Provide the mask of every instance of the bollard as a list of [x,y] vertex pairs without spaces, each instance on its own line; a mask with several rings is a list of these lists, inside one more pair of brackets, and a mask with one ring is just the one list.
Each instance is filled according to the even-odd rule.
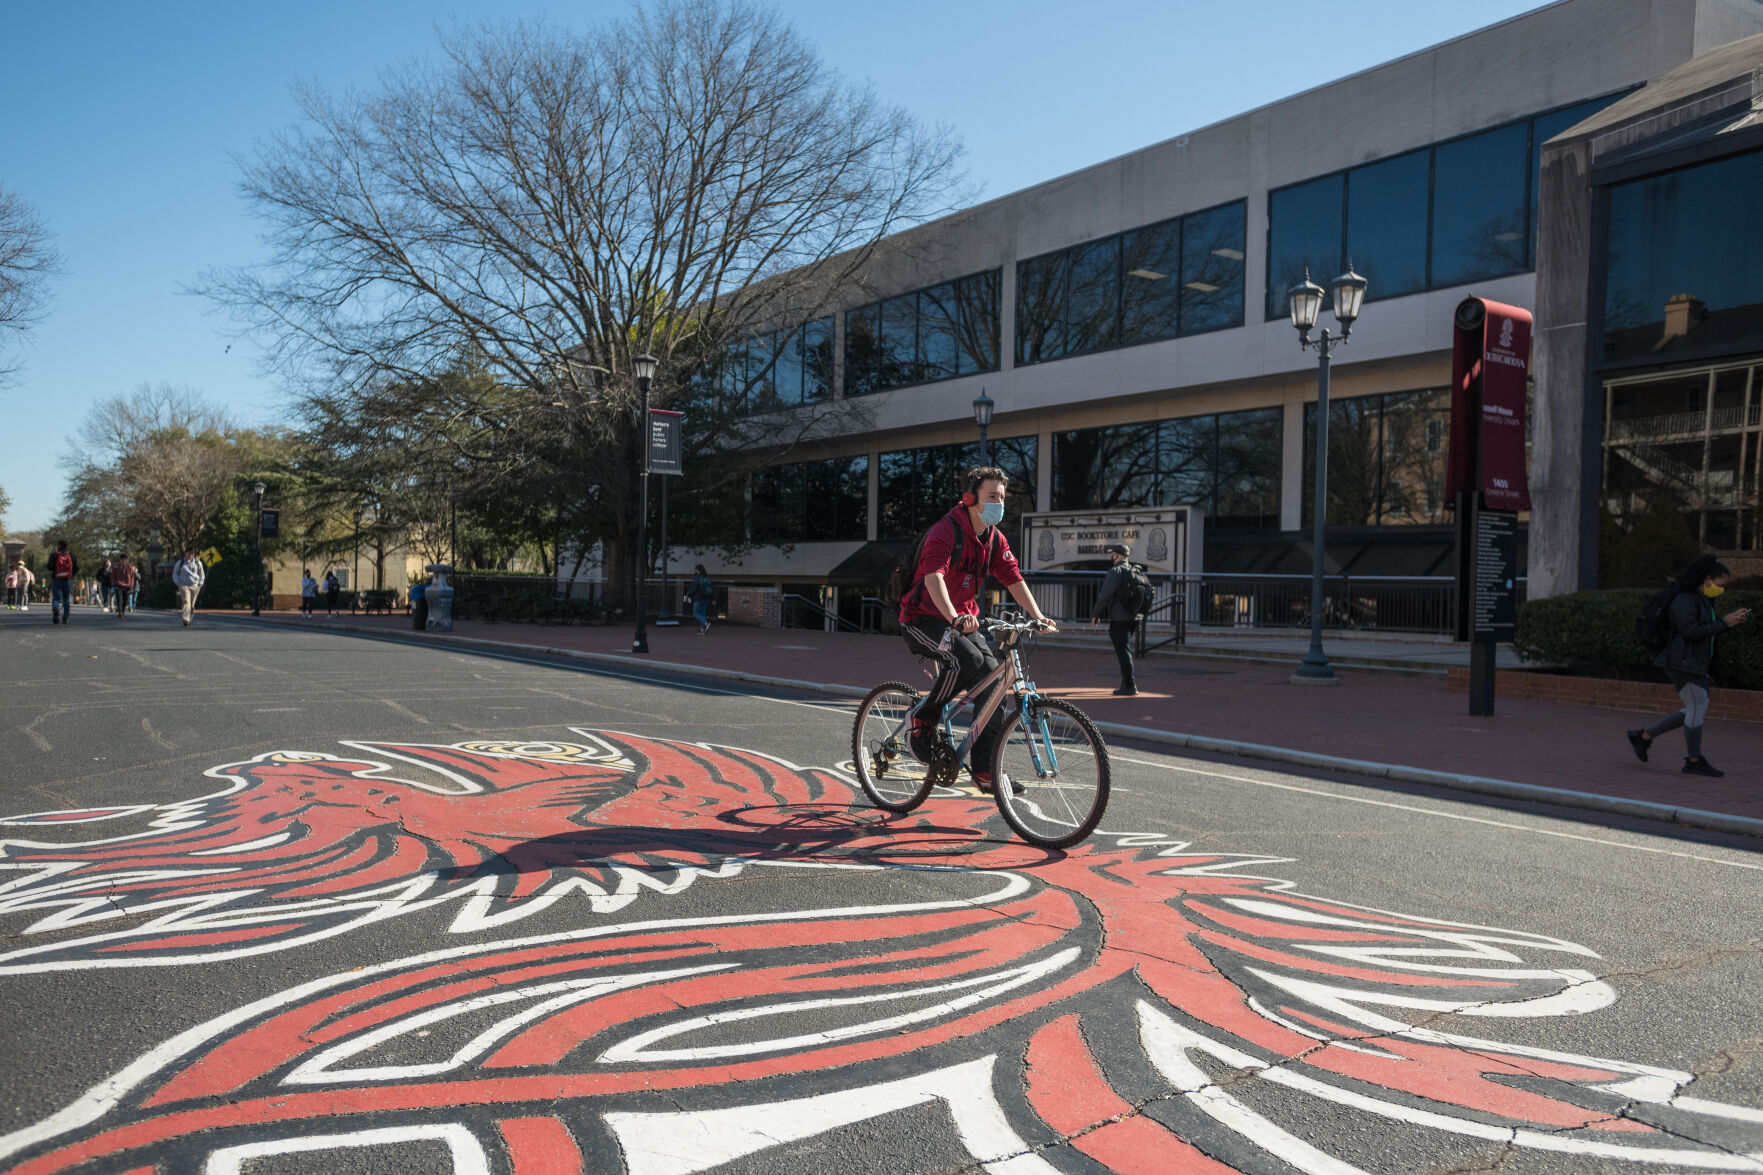
[[427,567],[434,580],[427,586],[424,596],[427,606],[426,626],[429,631],[449,632],[453,630],[452,602],[454,590],[447,581],[447,576],[454,570],[450,564],[433,564]]

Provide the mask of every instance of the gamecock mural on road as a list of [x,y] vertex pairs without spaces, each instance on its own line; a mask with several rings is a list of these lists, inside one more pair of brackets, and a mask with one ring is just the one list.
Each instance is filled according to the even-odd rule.
[[1047,854],[1001,837],[990,802],[951,790],[907,818],[865,808],[843,769],[802,768],[750,750],[576,731],[558,743],[341,744],[341,754],[283,751],[209,770],[222,786],[187,802],[18,815],[0,823],[0,972],[24,984],[45,973],[133,970],[178,990],[238,993],[40,1120],[0,1138],[0,1167],[25,1174],[71,1171],[240,1173],[275,1157],[322,1171],[346,1151],[369,1166],[527,1175],[583,1170],[678,1175],[790,1155],[825,1133],[904,1112],[934,1147],[997,1175],[1085,1171],[1359,1171],[1367,1136],[1474,1153],[1506,1147],[1669,1171],[1763,1170],[1744,1150],[1691,1141],[1725,1133],[1755,1138],[1763,1112],[1688,1096],[1691,1073],[1519,1043],[1515,1021],[1594,1014],[1615,999],[1590,949],[1546,935],[1429,919],[1305,895],[1275,876],[1280,859],[1210,853],[1156,834],[1102,833],[1069,854]]

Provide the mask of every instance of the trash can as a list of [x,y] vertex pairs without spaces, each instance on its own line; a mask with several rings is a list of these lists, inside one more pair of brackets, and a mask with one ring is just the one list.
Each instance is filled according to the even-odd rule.
[[427,585],[417,584],[410,587],[411,612],[413,627],[416,631],[425,631],[428,611],[427,602],[425,595]]

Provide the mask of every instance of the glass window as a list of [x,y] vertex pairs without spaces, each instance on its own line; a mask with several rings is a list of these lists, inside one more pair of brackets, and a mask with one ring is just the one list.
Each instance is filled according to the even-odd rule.
[[1378,518],[1383,525],[1420,524],[1444,524],[1452,520],[1445,510],[1444,489],[1450,409],[1450,393],[1448,388],[1385,396],[1382,407],[1382,501]]
[[796,405],[802,402],[803,371],[802,354],[802,328],[787,332],[778,332],[776,337],[779,341],[772,373],[772,382],[778,402],[783,405]]
[[823,401],[831,397],[833,384],[834,322],[830,316],[808,322],[803,328],[799,338],[803,383],[803,402]]
[[1239,202],[1225,207],[1191,215],[1182,220],[1182,243],[1180,275],[1180,329],[1183,335],[1242,325],[1243,315],[1246,202]]
[[1109,348],[1117,344],[1120,293],[1119,270],[1120,242],[1118,236],[1070,250],[1070,268],[1064,317],[1068,352],[1074,354]]
[[1217,445],[1214,469],[1214,500],[1206,525],[1222,528],[1278,528],[1283,424],[1283,413],[1278,407],[1223,414],[1217,417]]
[[1604,350],[1605,358],[1656,357],[1663,362],[1687,353],[1752,349],[1763,343],[1763,221],[1756,213],[1757,193],[1763,190],[1763,152],[1754,152],[1610,187]]
[[836,472],[837,520],[833,538],[846,541],[862,541],[868,537],[868,456],[855,456],[833,462]]
[[950,282],[921,291],[918,295],[920,381],[931,381],[952,377],[957,374],[958,366],[957,354],[958,312],[955,283]]
[[1119,340],[1123,345],[1136,345],[1175,337],[1179,331],[1182,300],[1181,221],[1174,220],[1132,231],[1121,236],[1121,322]]
[[1001,271],[993,270],[963,278],[956,282],[956,374],[963,375],[993,371],[999,369],[1000,303]]
[[774,409],[780,405],[776,382],[776,366],[781,354],[779,343],[779,332],[766,332],[750,338],[747,342],[747,409],[753,413]]
[[1150,505],[1156,481],[1158,428],[1155,422],[1059,433],[1054,435],[1054,509],[1125,508]]
[[881,303],[881,361],[879,369],[879,380],[881,388],[895,388],[919,382],[917,300],[915,293],[886,300]]
[[1328,290],[1331,279],[1343,270],[1342,244],[1344,200],[1344,177],[1337,174],[1269,193],[1270,221],[1267,300],[1266,315],[1270,320],[1289,316],[1289,289],[1303,282],[1307,271],[1314,283]]
[[1435,148],[1432,209],[1431,284],[1437,288],[1525,270],[1527,262],[1527,192],[1529,169],[1529,123],[1518,123],[1443,144]]
[[[1385,160],[1349,171],[1347,178],[1347,254],[1352,266],[1368,281],[1367,296],[1377,298],[1398,296],[1426,289],[1429,152],[1423,150]],[[1327,287],[1330,281],[1323,277],[1317,283]]]
[[881,390],[880,375],[882,345],[880,334],[880,304],[872,304],[848,311],[846,316],[845,367],[845,395],[862,395]]
[[743,340],[728,347],[721,358],[719,376],[719,391],[725,411],[738,416],[746,410],[747,364],[747,343]]
[[1017,280],[1016,361],[1019,365],[1037,363],[1059,358],[1067,353],[1063,323],[1068,258],[1065,253],[1056,253],[1019,262]]
[[[1375,525],[1378,516],[1381,397],[1371,396],[1346,400],[1330,400],[1329,413],[1327,501],[1324,518],[1328,525]],[[1312,518],[1314,494],[1314,465],[1316,404],[1305,405],[1305,432],[1302,512],[1305,519]]]
[[916,533],[912,528],[915,515],[915,500],[916,480],[912,450],[882,453],[879,458],[878,501],[880,515],[879,538],[910,537]]
[[1216,450],[1216,416],[1202,416],[1164,421],[1159,426],[1157,487],[1152,500],[1156,505],[1191,505],[1200,507],[1209,518],[1212,512]]

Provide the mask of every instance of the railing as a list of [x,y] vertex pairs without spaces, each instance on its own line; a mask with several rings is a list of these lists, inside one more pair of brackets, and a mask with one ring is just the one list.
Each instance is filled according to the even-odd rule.
[[[1308,628],[1313,577],[1308,574],[1210,574],[1185,576],[1151,575],[1158,596],[1144,624],[1149,648],[1184,641],[1195,625],[1213,628]],[[1325,627],[1449,635],[1454,627],[1456,588],[1453,577],[1325,575],[1323,621]],[[1044,612],[1063,622],[1088,623],[1101,588],[1102,572],[1041,574],[1031,577],[1031,585]],[[1518,599],[1524,600],[1528,582],[1521,576],[1516,584]]]
[[1658,415],[1610,421],[1608,438],[1613,441],[1626,439],[1655,440],[1675,436],[1701,436],[1705,431],[1717,433],[1758,426],[1763,419],[1763,402],[1748,406],[1738,406],[1716,409],[1711,414],[1704,411]]
[[845,631],[863,634],[880,633],[881,600],[865,596],[860,602],[861,623],[854,623],[817,602],[793,593],[784,593],[780,599],[780,624],[785,628],[827,631]]

